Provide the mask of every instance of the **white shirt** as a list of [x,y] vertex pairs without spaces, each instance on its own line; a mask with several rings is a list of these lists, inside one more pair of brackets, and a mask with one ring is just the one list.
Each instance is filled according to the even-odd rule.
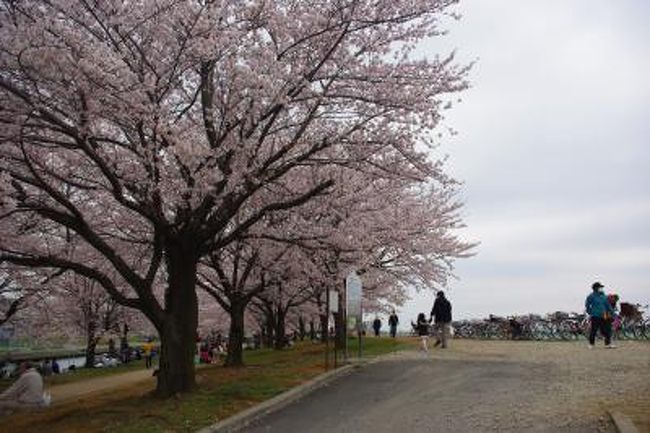
[[40,374],[33,368],[25,371],[14,384],[0,395],[0,400],[7,400],[28,405],[40,405],[44,404],[43,395],[43,380]]

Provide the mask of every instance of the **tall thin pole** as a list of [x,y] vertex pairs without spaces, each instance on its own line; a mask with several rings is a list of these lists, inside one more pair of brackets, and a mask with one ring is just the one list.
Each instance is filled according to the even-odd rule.
[[358,356],[360,360],[362,357],[362,323],[360,320],[358,324],[357,323],[358,343]]
[[325,370],[328,371],[329,369],[329,351],[330,353],[329,346],[329,312],[330,308],[329,301],[330,296],[329,285],[326,289],[326,297],[325,314],[326,318],[325,325],[325,329],[320,331],[325,333],[325,341],[326,345],[325,352]]
[[343,282],[344,299],[343,304],[343,326],[344,348],[344,361],[347,363],[349,357],[348,338],[348,324],[347,309],[348,301],[347,297],[348,293],[347,290],[346,279],[344,279]]

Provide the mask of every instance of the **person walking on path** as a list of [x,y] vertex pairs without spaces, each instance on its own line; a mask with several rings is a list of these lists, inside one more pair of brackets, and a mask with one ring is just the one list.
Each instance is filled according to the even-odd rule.
[[412,326],[420,338],[421,342],[421,351],[427,353],[428,351],[428,344],[429,328],[430,320],[427,321],[424,313],[419,313],[417,319],[417,323],[410,322]]
[[399,323],[399,319],[395,312],[395,310],[392,310],[392,314],[389,317],[388,322],[390,329],[390,336],[393,338],[397,337],[396,336],[397,326]]
[[373,322],[373,328],[375,337],[379,337],[380,335],[380,331],[382,324],[380,319],[376,316]]
[[443,291],[437,291],[436,298],[431,312],[431,316],[434,320],[436,335],[436,341],[434,345],[435,346],[442,344],[442,348],[447,348],[448,344],[447,342],[452,319],[451,307],[451,303],[447,300]]
[[142,350],[144,355],[145,361],[145,367],[148,369],[152,367],[152,359],[153,355],[154,345],[151,338],[149,337],[146,342],[142,345]]
[[22,362],[19,368],[19,376],[18,380],[0,395],[0,415],[6,414],[16,409],[34,408],[46,406],[47,403],[44,397],[43,382],[42,376],[30,362]]
[[601,290],[604,286],[599,282],[595,282],[592,286],[592,293],[586,298],[585,305],[586,311],[590,318],[591,326],[589,337],[589,346],[590,350],[594,347],[596,334],[599,330],[605,339],[605,346],[608,348],[615,348],[616,346],[611,344],[611,331],[610,320],[613,316],[614,311],[606,296]]

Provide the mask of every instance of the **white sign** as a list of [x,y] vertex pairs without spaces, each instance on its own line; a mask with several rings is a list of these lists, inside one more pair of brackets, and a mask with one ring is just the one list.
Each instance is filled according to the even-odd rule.
[[351,272],[346,278],[346,305],[348,318],[349,317],[355,316],[360,322],[362,313],[362,283],[360,278],[355,272]]
[[331,313],[338,313],[339,301],[338,292],[334,290],[330,290],[332,291],[329,291],[329,309]]

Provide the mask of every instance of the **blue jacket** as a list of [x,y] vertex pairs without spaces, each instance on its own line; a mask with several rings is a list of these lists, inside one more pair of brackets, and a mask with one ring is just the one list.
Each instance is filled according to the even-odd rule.
[[602,293],[598,292],[594,292],[586,298],[585,306],[587,313],[592,317],[603,318],[606,312],[610,313],[610,317],[614,313],[613,309],[607,299],[606,295]]

